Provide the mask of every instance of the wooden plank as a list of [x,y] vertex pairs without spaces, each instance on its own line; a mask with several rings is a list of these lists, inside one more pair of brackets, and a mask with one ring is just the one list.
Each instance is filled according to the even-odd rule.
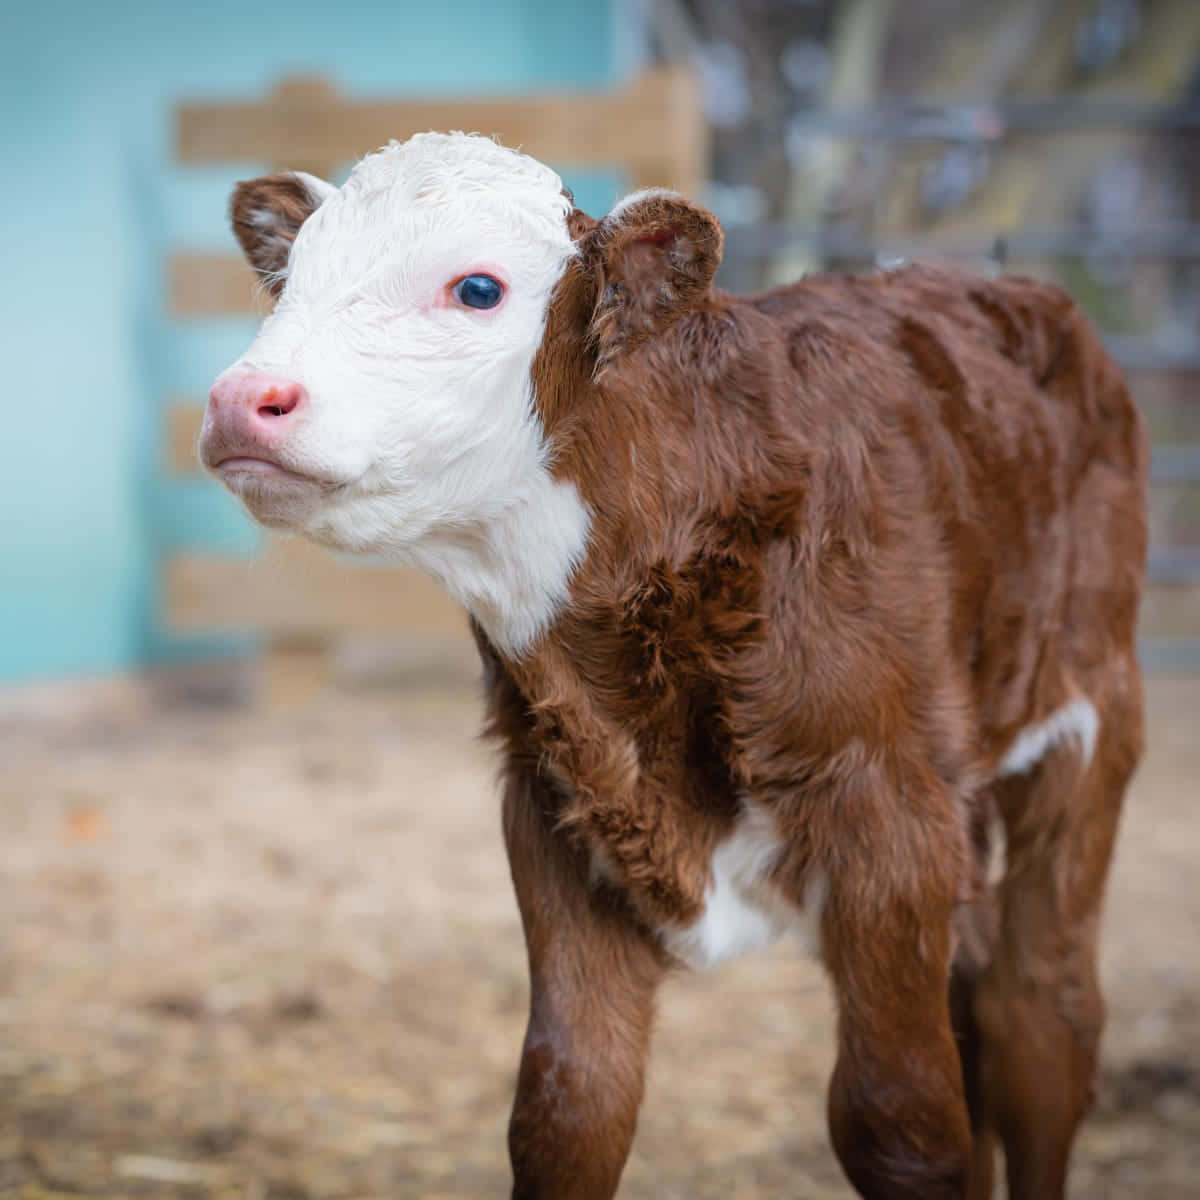
[[[691,71],[674,65],[643,73],[621,91],[425,101],[371,102],[340,100],[329,83],[318,78],[285,80],[266,103],[184,104],[177,111],[176,151],[181,162],[202,163],[248,159],[329,174],[329,164],[355,159],[393,138],[402,139],[426,129],[467,129],[490,133],[536,157],[563,165],[625,167],[632,187],[664,186],[695,197],[708,173],[709,140],[698,83]],[[168,311],[176,318],[262,314],[271,306],[248,266],[238,255],[180,252],[168,256]]]
[[[640,144],[649,150],[644,154],[631,154],[611,161],[627,164],[631,189],[657,186],[671,188],[693,199],[698,199],[709,174],[711,150],[709,125],[705,116],[699,79],[693,71],[679,66],[641,75],[631,86],[628,108],[636,115],[648,110],[660,113],[658,128],[649,130],[649,138]],[[569,157],[561,161],[574,161]]]
[[249,560],[198,552],[180,553],[167,560],[164,571],[162,612],[166,628],[175,633],[243,632],[252,630],[287,638],[300,639],[336,633],[408,633],[455,638],[468,636],[465,615],[434,582],[415,572],[381,565],[344,563],[327,552],[298,540],[273,541],[261,559]]
[[692,72],[683,66],[663,66],[641,74],[619,91],[507,95],[450,99],[384,101],[340,99],[312,81],[286,82],[265,102],[184,103],[176,111],[175,147],[178,161],[190,164],[245,161],[292,165],[351,161],[387,143],[427,130],[467,130],[498,136],[503,141],[547,162],[579,166],[626,166],[637,180],[694,192],[707,167],[707,131]]
[[257,700],[266,707],[278,711],[298,708],[306,704],[328,689],[336,678],[331,641],[323,635],[316,637],[274,637],[264,650],[258,663]]
[[201,470],[197,448],[204,412],[204,405],[182,399],[174,399],[167,406],[164,421],[164,465],[168,471],[178,474],[194,474]]
[[[255,561],[199,552],[179,553],[167,561],[164,584],[164,612],[168,629],[179,633],[258,631],[294,639],[337,633],[413,633],[440,636],[466,636],[465,616],[435,583],[418,573],[385,565],[348,563],[300,540],[273,541],[265,555]],[[1200,637],[1200,584],[1147,586],[1139,632],[1146,637]]]
[[259,289],[257,279],[249,266],[240,256],[208,253],[174,252],[168,256],[168,311],[172,317],[185,318],[245,314],[265,314],[270,308],[270,298]]

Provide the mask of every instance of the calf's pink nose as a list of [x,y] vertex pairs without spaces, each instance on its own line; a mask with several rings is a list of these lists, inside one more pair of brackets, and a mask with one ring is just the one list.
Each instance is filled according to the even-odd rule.
[[298,382],[254,372],[227,375],[216,382],[210,394],[210,416],[219,424],[270,437],[284,432],[307,401],[307,394],[303,386]]

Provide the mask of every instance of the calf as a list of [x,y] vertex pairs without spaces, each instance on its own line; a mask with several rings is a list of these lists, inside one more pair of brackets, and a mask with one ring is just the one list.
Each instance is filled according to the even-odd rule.
[[[505,751],[503,825],[528,948],[532,998],[509,1137],[516,1197],[612,1197],[636,1127],[656,988],[674,964],[704,966],[794,932],[822,959],[837,997],[837,1053],[827,1106],[833,1145],[852,1184],[866,1197],[988,1197],[997,1139],[1013,1198],[1061,1196],[1073,1134],[1090,1098],[1103,1013],[1095,960],[1102,893],[1123,794],[1142,747],[1142,701],[1134,634],[1145,548],[1145,439],[1121,376],[1076,307],[1055,287],[914,268],[865,278],[818,278],[745,299],[712,288],[723,236],[712,215],[671,192],[637,192],[599,222],[579,211],[551,169],[477,136],[424,134],[365,158],[340,190],[302,173],[240,183],[231,206],[235,234],[277,305],[247,353],[215,382],[201,438],[201,457],[257,519],[340,549],[382,554],[430,573],[468,610],[483,661],[491,725]],[[1005,869],[993,880],[986,867],[994,829],[1004,832]]]

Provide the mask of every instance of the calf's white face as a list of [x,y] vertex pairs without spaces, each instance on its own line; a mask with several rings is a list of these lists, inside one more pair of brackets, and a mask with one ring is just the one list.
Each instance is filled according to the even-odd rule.
[[[591,325],[558,333],[584,346],[597,373],[662,331],[705,296],[720,257],[721,231],[714,217],[671,193],[651,191],[628,198],[599,225],[584,217],[569,223],[573,206],[552,169],[479,136],[430,133],[367,156],[341,189],[307,175],[287,173],[239,184],[232,207],[234,229],[250,262],[278,303],[247,352],[214,383],[201,436],[200,457],[258,520],[343,550],[380,554],[430,573],[475,616],[501,652],[519,653],[549,624],[566,597],[570,575],[587,550],[589,516],[572,482],[554,478],[533,392],[531,369],[544,337],[551,294],[575,257],[587,282]],[[586,229],[578,244],[568,229]]]
[[339,549],[386,554],[433,574],[480,619],[501,648],[519,649],[551,615],[586,541],[587,515],[572,486],[552,481],[531,392],[530,368],[541,341],[550,296],[575,248],[566,226],[571,204],[556,173],[536,161],[477,136],[424,134],[364,158],[341,189],[305,175],[276,176],[242,185],[234,200],[234,224],[245,251],[279,301],[249,349],[215,383],[201,437],[201,458],[264,524],[292,530]]

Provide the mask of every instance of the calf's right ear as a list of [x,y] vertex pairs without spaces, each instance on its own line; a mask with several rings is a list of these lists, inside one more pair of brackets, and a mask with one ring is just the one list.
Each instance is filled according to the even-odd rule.
[[286,280],[288,260],[292,244],[302,224],[337,189],[331,184],[305,172],[285,172],[238,183],[233,194],[230,210],[233,231],[248,261],[257,273],[265,288],[274,297],[278,297]]

